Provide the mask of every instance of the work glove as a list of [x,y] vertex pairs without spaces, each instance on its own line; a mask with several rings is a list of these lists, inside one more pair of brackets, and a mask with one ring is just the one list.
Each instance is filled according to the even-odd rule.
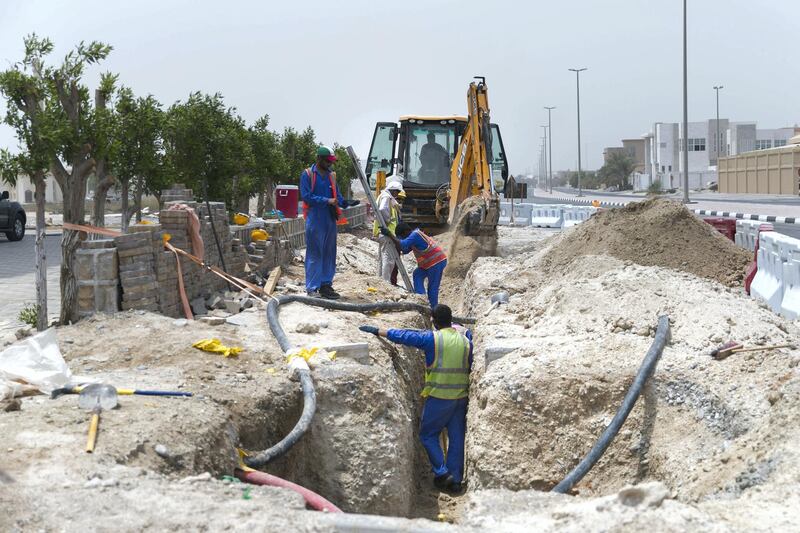
[[364,325],[360,326],[359,325],[359,330],[363,331],[361,332],[369,333],[373,334],[377,336],[379,332],[379,328],[374,326]]
[[382,235],[389,237],[393,234],[391,232],[388,228],[382,227],[380,227],[379,230]]

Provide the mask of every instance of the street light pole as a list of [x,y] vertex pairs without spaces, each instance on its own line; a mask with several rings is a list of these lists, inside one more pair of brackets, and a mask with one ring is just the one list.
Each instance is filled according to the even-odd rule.
[[[543,130],[544,134],[543,155],[544,169],[545,179],[547,175],[547,167],[548,157],[546,149],[547,145],[548,131],[548,125],[542,125]],[[545,183],[546,186],[546,180]]]
[[578,159],[577,163],[578,167],[578,195],[579,197],[583,196],[582,192],[581,173],[581,138],[580,115],[580,91],[579,76],[580,72],[587,70],[587,68],[581,68],[577,69],[570,69],[568,70],[576,73],[577,115],[577,133],[578,155]]
[[720,134],[720,127],[719,120],[720,122],[719,111],[719,91],[725,87],[721,86],[715,86],[713,87],[716,92],[716,118],[717,140],[716,144],[717,148],[717,168],[719,168],[719,159],[721,151],[722,144]]
[[689,186],[688,149],[688,84],[687,79],[688,75],[687,66],[687,0],[683,0],[683,5],[683,135],[684,139],[683,146],[683,154],[684,188],[683,203],[687,204],[690,203],[688,190]]
[[553,180],[552,171],[552,138],[551,115],[551,111],[557,107],[549,107],[545,106],[544,108],[548,110],[548,129],[550,134],[548,143],[549,161],[549,168],[548,172],[549,178],[549,191],[552,195],[552,178]]

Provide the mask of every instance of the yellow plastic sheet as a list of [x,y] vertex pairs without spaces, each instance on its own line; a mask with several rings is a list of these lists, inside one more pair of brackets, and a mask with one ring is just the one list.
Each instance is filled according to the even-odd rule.
[[203,339],[193,344],[193,347],[207,352],[220,354],[226,357],[233,357],[238,355],[243,349],[239,347],[229,347],[222,344],[220,340],[215,338],[210,339]]
[[[286,360],[287,364],[296,357],[304,358],[307,363],[320,349],[317,347],[313,347],[311,348],[301,348],[298,350],[287,355],[287,359]],[[327,356],[329,360],[334,361],[336,357],[336,350],[331,352],[326,352]]]

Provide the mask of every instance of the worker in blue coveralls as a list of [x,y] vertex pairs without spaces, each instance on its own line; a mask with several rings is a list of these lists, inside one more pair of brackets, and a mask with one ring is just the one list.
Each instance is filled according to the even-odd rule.
[[346,200],[337,189],[335,173],[331,167],[337,159],[333,150],[325,145],[317,148],[317,163],[304,170],[300,178],[300,195],[303,202],[303,212],[306,224],[305,228],[306,248],[305,269],[306,291],[309,296],[336,299],[341,296],[333,290],[333,279],[335,272],[337,245],[337,224],[346,223],[341,208],[360,204],[358,200]]
[[[365,325],[358,327],[362,331],[383,337],[394,343],[415,347],[424,351],[426,367],[424,388],[421,395],[425,398],[420,425],[419,438],[429,458],[434,476],[433,482],[435,487],[455,494],[462,491],[467,407],[468,403],[469,375],[472,363],[472,336],[470,331],[452,323],[452,311],[447,305],[439,304],[432,311],[433,331],[418,330],[386,329]],[[446,453],[441,449],[439,437],[446,427],[449,443]]]
[[438,297],[441,281],[447,262],[447,257],[441,246],[419,229],[412,229],[407,223],[399,222],[396,227],[396,236],[385,228],[380,228],[381,234],[392,239],[403,254],[413,252],[417,262],[417,267],[413,273],[413,282],[415,293],[420,294],[426,294],[425,280],[427,279],[427,296],[432,309],[438,304]]

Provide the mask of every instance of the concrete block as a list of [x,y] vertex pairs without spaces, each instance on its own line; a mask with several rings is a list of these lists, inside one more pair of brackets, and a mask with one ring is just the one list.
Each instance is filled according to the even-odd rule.
[[137,256],[148,256],[152,262],[153,248],[151,243],[147,241],[146,245],[134,248],[128,249],[118,249],[118,254],[120,258],[131,258]]
[[192,310],[193,314],[198,315],[205,315],[207,312],[205,301],[205,298],[199,297],[194,299],[190,303]]
[[222,317],[212,316],[202,316],[197,320],[205,324],[216,326],[217,325],[221,325],[226,323],[226,319]]
[[149,235],[142,233],[135,233],[131,234],[125,234],[114,238],[115,247],[119,250],[128,250],[140,247],[145,245],[149,245],[151,239]]
[[485,350],[484,354],[485,356],[485,367],[488,367],[490,363],[501,358],[519,348],[515,346],[488,346]]
[[238,314],[241,310],[241,302],[234,300],[225,300],[224,302],[226,311],[231,314]]
[[100,249],[111,248],[115,247],[114,239],[97,239],[95,240],[86,240],[81,243],[81,249]]
[[335,344],[327,345],[323,348],[328,352],[331,352],[335,351],[337,358],[341,357],[353,360],[361,364],[371,364],[371,360],[369,356],[369,347],[367,342],[359,342],[357,343]]
[[156,279],[155,276],[151,273],[140,275],[132,275],[129,273],[120,275],[120,281],[124,290],[132,289],[136,287],[151,286],[155,289],[156,285],[155,283]]

